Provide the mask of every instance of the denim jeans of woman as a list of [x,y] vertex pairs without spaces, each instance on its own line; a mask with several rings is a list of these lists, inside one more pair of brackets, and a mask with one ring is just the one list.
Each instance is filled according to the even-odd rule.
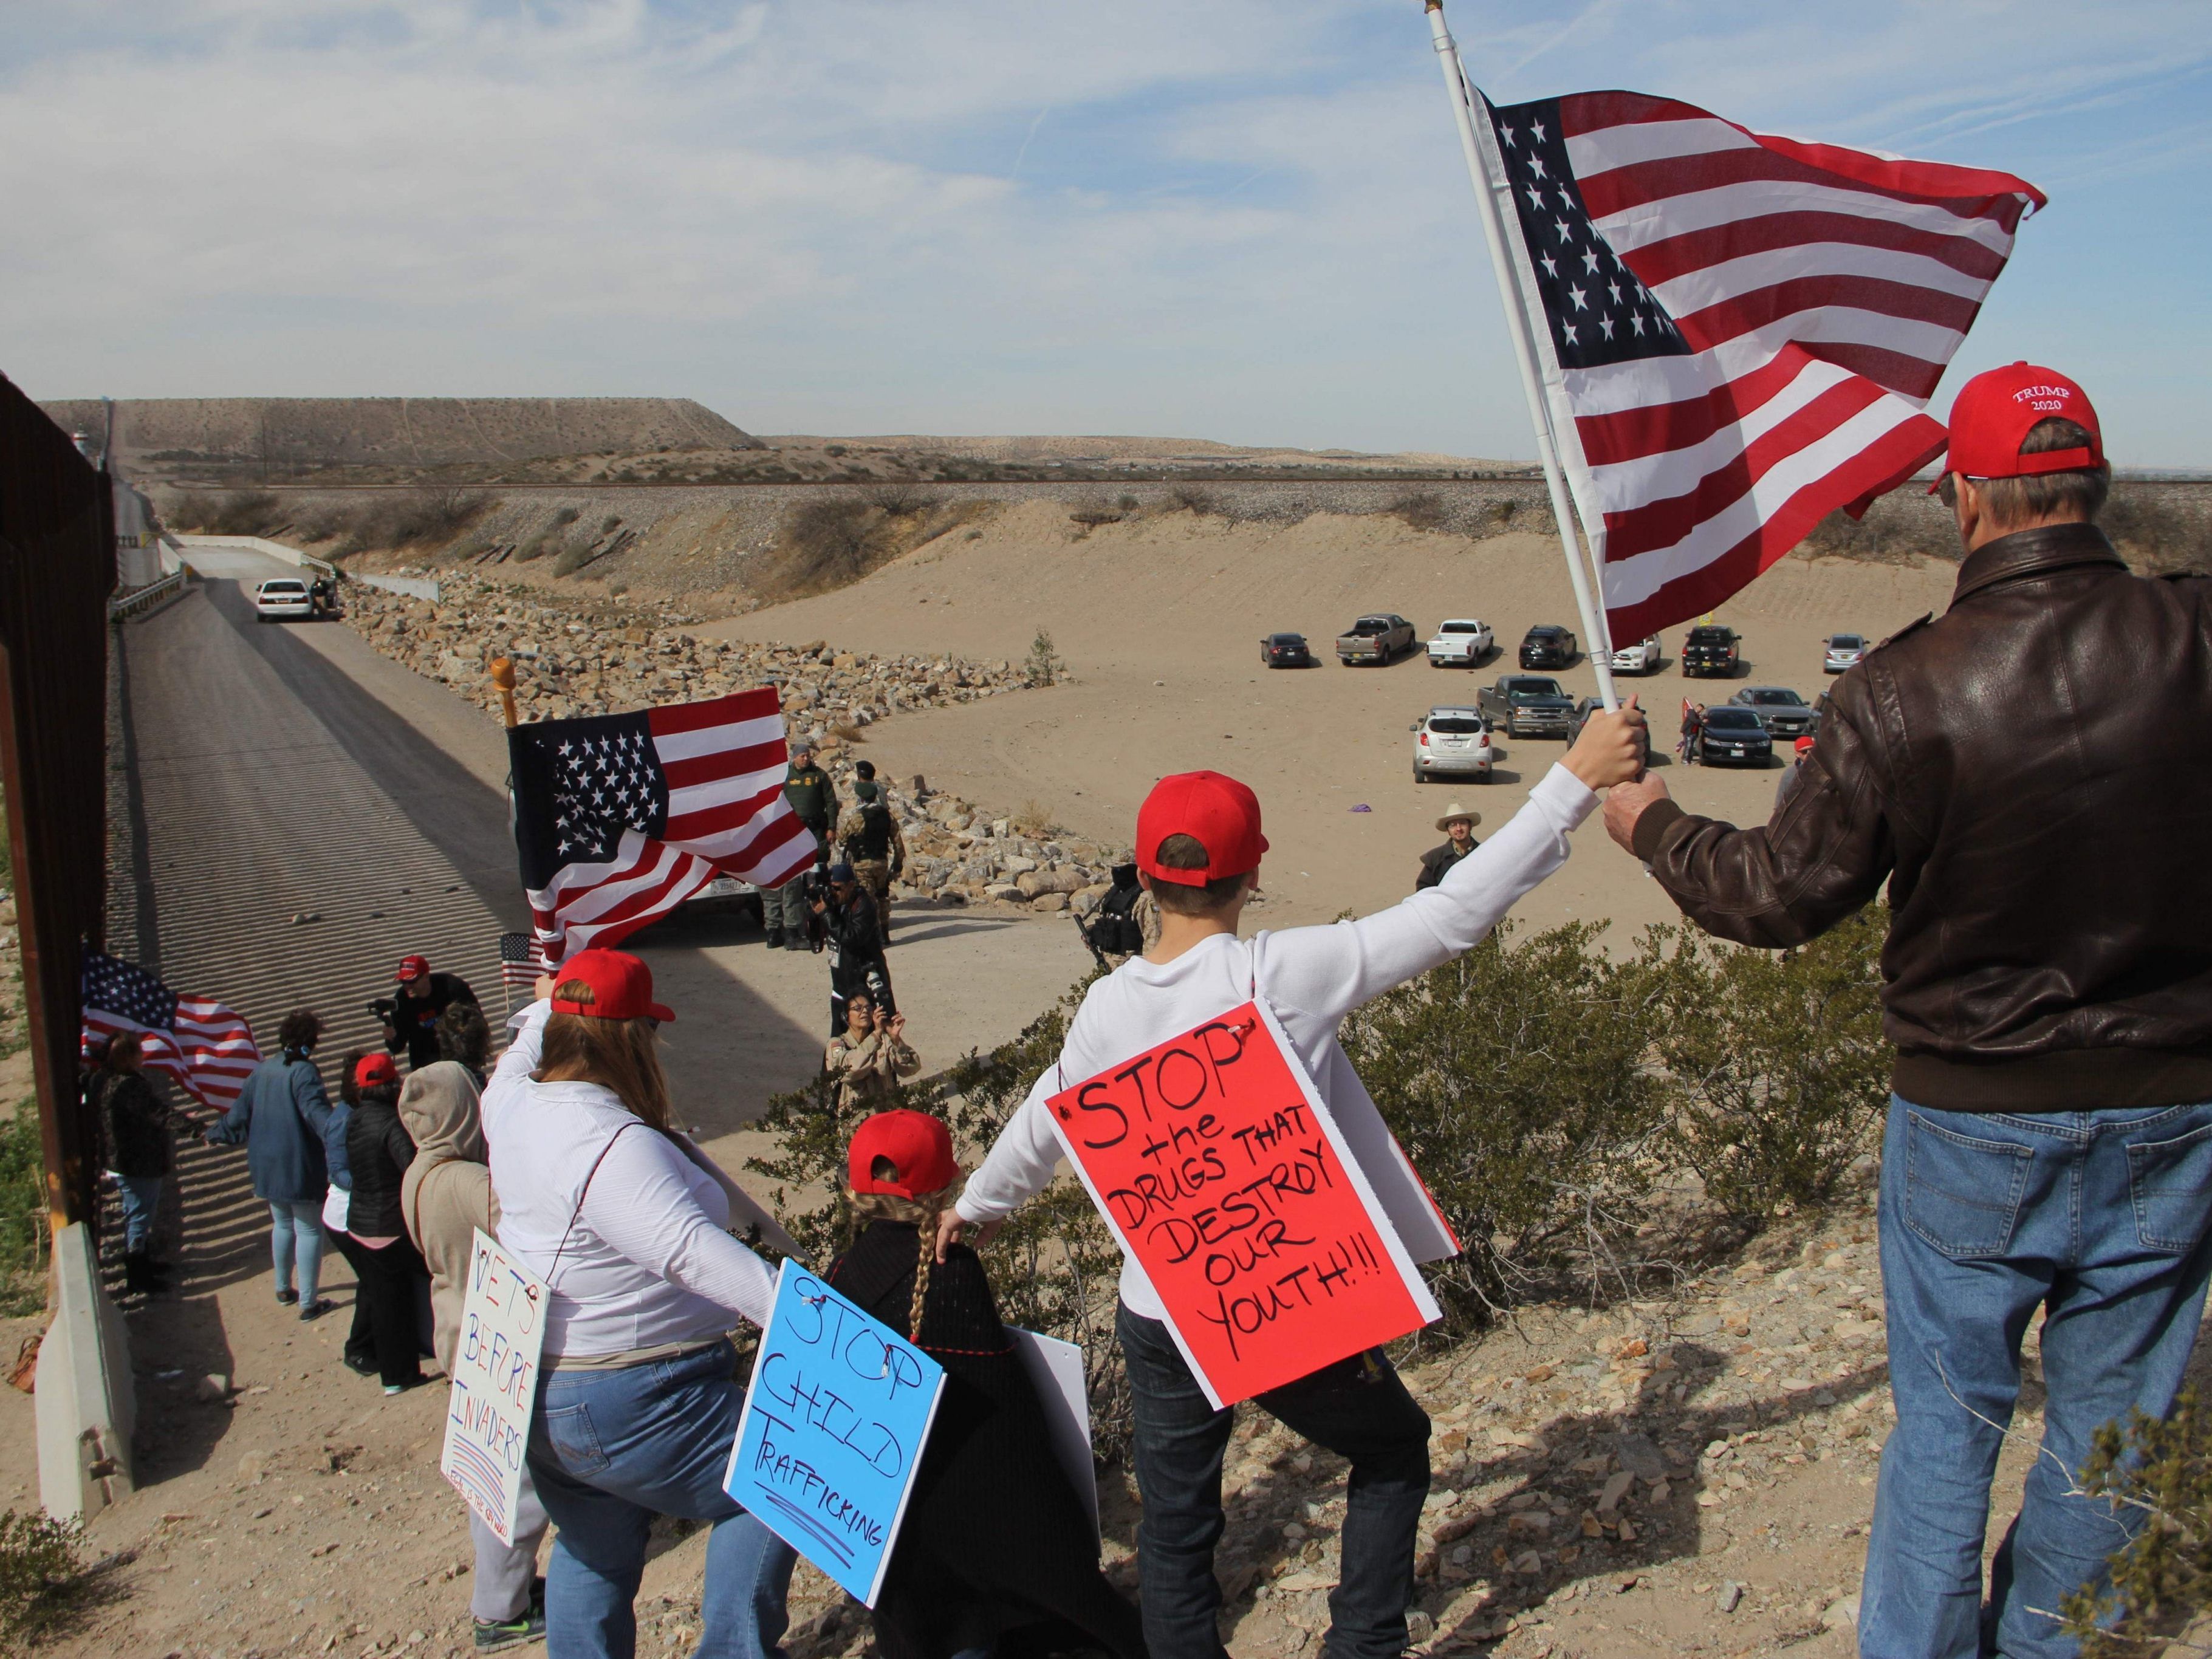
[[[2065,1595],[2104,1578],[2108,1556],[2130,1538],[2140,1518],[2071,1492],[2096,1429],[2137,1407],[2156,1417],[2171,1409],[2195,1340],[2212,1265],[2212,1104],[1978,1115],[1929,1109],[1893,1097],[1882,1161],[1879,1219],[1892,1393],[1899,1419],[1883,1449],[1857,1631],[1863,1659],[2070,1659],[2079,1650],[2051,1614]],[[1985,1602],[1982,1569],[1991,1480],[2021,1385],[2021,1345],[2039,1311],[2045,1405],[2040,1452],[2027,1478],[2019,1513],[1996,1553]]]
[[298,1300],[304,1308],[317,1300],[320,1261],[324,1241],[320,1201],[268,1200],[272,1220],[272,1254],[276,1291],[280,1297],[293,1287],[296,1259]]
[[544,1373],[534,1415],[528,1462],[539,1498],[558,1532],[547,1573],[548,1659],[632,1659],[636,1641],[633,1602],[644,1566],[649,1526],[655,1514],[709,1522],[697,1659],[771,1659],[787,1627],[786,1597],[795,1553],[725,1492],[722,1483],[744,1397],[732,1378],[735,1352],[724,1341],[682,1358],[609,1370],[553,1367]]
[[151,1246],[161,1196],[167,1179],[165,1176],[136,1176],[115,1174],[125,1231],[125,1252],[135,1253],[148,1250]]

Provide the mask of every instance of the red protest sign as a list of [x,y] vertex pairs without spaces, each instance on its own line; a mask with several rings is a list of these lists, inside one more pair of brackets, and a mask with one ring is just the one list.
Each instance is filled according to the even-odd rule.
[[1249,1398],[1419,1328],[1439,1315],[1408,1254],[1284,1034],[1264,1008],[1250,1001],[1049,1097],[1047,1104],[1062,1145],[1114,1231],[1158,1292],[1180,1347],[1217,1407]]

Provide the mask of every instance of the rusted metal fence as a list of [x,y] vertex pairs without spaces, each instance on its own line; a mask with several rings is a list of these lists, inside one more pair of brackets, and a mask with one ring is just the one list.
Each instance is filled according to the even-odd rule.
[[0,375],[0,766],[21,952],[26,1011],[42,1131],[49,1203],[55,1224],[96,1222],[99,1133],[79,1103],[78,1068],[82,951],[102,940],[106,871],[105,798],[107,601],[117,575],[111,483],[14,384]]

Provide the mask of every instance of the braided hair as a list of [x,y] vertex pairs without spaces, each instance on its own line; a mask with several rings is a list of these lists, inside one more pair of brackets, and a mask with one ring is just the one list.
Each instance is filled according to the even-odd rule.
[[[920,1345],[925,1301],[934,1261],[937,1221],[946,1204],[951,1189],[947,1187],[911,1200],[883,1194],[851,1194],[849,1199],[855,1237],[871,1222],[883,1220],[915,1224],[917,1231],[917,1262],[907,1333],[909,1340]],[[890,1165],[890,1159],[878,1159],[878,1164]],[[896,1178],[896,1168],[890,1169],[889,1178]]]

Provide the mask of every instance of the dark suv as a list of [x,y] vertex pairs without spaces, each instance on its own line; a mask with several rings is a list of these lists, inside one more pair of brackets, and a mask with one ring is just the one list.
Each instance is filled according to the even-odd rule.
[[1686,678],[1718,677],[1733,678],[1741,659],[1741,637],[1732,628],[1705,624],[1690,629],[1681,652],[1680,670]]
[[1540,624],[1530,629],[1519,647],[1518,660],[1520,667],[1529,670],[1566,667],[1573,662],[1578,650],[1575,635],[1559,625]]

